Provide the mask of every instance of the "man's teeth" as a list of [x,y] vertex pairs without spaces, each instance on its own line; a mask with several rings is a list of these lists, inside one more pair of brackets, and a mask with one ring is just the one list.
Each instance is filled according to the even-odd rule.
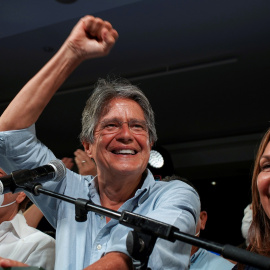
[[135,154],[135,151],[130,149],[124,149],[120,150],[114,152],[117,154],[133,154],[131,155]]

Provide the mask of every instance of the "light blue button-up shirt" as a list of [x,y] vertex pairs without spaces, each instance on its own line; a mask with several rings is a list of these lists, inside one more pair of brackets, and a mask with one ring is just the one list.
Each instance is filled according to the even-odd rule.
[[231,270],[234,266],[234,264],[227,260],[222,257],[212,253],[202,248],[199,248],[197,252],[192,255],[191,258],[190,270]]
[[[29,194],[50,222],[56,229],[56,270],[80,270],[100,259],[105,253],[116,251],[128,254],[126,247],[126,236],[131,229],[121,224],[116,220],[112,219],[107,224],[105,217],[94,212],[89,212],[85,222],[75,222],[75,205],[43,194],[35,197]],[[149,170],[148,174],[141,188],[137,190],[135,196],[126,201],[118,211],[128,210],[178,227],[180,231],[194,235],[195,231],[195,225],[199,215],[200,207],[199,197],[192,187],[178,180],[169,182],[156,182]],[[31,169],[48,163],[52,160],[56,159],[53,153],[36,138],[34,125],[27,129],[12,131],[0,132],[0,165],[7,173],[19,169]],[[173,270],[188,269],[191,246],[180,241],[171,242],[163,239],[158,239],[149,260],[148,266],[153,270]],[[82,176],[68,170],[65,179],[58,183],[51,181],[44,184],[44,188],[75,198],[91,199],[93,203],[100,205],[100,199],[95,184],[95,179],[91,176]]]

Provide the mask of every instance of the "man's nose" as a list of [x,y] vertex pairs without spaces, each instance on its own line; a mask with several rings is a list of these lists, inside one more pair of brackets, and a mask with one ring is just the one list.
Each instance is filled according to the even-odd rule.
[[123,122],[121,127],[120,130],[117,135],[117,138],[119,139],[123,138],[121,139],[127,139],[129,140],[133,138],[133,135],[131,131],[127,122]]

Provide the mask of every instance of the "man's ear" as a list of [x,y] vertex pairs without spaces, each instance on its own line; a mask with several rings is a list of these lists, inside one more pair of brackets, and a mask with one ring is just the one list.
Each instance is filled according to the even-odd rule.
[[16,197],[16,201],[19,205],[26,197],[26,194],[23,192],[19,192],[17,198]]
[[200,214],[201,225],[200,230],[204,230],[205,228],[208,216],[206,211],[201,211]]
[[84,149],[87,154],[90,158],[93,158],[92,151],[92,144],[87,142],[82,142]]

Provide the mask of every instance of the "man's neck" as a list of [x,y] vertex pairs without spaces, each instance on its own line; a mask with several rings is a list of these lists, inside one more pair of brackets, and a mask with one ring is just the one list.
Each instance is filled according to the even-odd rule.
[[199,249],[199,247],[193,246],[192,247],[191,252],[190,256],[191,256],[196,253]]
[[143,174],[138,176],[130,176],[122,177],[118,180],[120,178],[115,178],[112,180],[107,178],[106,180],[98,175],[97,180],[98,185],[101,205],[107,208],[114,210],[118,210],[124,202],[133,197],[138,189],[141,187],[146,176],[147,175]]
[[13,212],[8,212],[3,215],[0,214],[1,218],[0,216],[0,224],[2,224],[2,222],[9,221],[10,221],[15,217],[18,212],[19,211],[11,211]]

